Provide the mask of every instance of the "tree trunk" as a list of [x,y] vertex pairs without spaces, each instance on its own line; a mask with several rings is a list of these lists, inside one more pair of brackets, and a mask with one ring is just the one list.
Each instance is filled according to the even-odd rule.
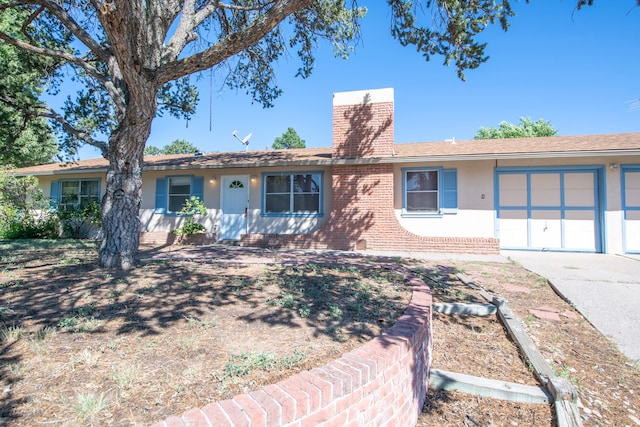
[[109,165],[106,177],[106,193],[102,201],[102,229],[103,235],[99,253],[99,262],[102,267],[129,270],[135,266],[139,242],[140,224],[139,212],[142,196],[142,175],[144,147],[150,133],[151,125],[155,112],[155,90],[150,89],[152,99],[146,98],[145,102],[129,102],[126,116],[110,136],[108,157]]

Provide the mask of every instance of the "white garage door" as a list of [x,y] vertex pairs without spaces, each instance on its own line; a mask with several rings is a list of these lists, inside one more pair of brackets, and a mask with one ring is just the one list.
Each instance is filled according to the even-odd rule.
[[558,169],[554,168],[530,170],[518,168],[497,168],[497,198],[496,202],[497,222],[497,232],[503,249],[527,249],[601,252],[600,240],[598,184],[599,171],[595,169]]
[[622,179],[623,197],[622,197],[624,216],[624,223],[623,227],[624,233],[624,240],[625,252],[630,253],[640,253],[640,165],[638,166],[622,166]]

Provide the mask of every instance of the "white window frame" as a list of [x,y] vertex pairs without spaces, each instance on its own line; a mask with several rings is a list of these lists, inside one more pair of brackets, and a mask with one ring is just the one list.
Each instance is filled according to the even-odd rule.
[[[63,207],[70,206],[82,206],[84,203],[92,200],[99,203],[100,199],[100,179],[67,179],[59,181],[59,206]],[[65,194],[64,192],[65,184],[76,183],[77,193],[75,202],[65,201]],[[97,183],[97,190],[96,194],[86,195],[81,194],[83,185],[88,183]]]
[[[322,171],[295,171],[293,172],[266,172],[262,174],[263,189],[262,190],[262,215],[265,216],[323,216],[323,185],[324,175]],[[293,180],[296,175],[313,175],[317,176],[318,192],[296,192]],[[318,211],[295,211],[295,196],[300,194],[311,195],[317,195],[318,199]],[[289,210],[285,212],[267,212],[267,195],[279,195],[289,195]],[[288,192],[284,193],[267,193],[267,184],[268,178],[274,176],[287,176],[290,181],[290,187]]]

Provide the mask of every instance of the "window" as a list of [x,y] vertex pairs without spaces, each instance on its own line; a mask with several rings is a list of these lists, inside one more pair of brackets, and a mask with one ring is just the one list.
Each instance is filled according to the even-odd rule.
[[439,211],[438,175],[438,171],[429,170],[431,171],[406,171],[406,212],[435,212]]
[[51,183],[51,191],[50,195],[53,205],[66,206],[82,206],[92,201],[99,202],[100,188],[100,179],[90,179],[88,180],[67,180],[55,181]]
[[437,168],[433,169],[403,169],[403,214],[408,216],[413,215],[440,215],[446,213],[453,213],[457,212],[457,170],[453,169],[446,169]]
[[158,178],[156,181],[156,201],[155,212],[173,215],[177,214],[182,208],[186,200],[193,196],[199,197],[203,201],[204,177],[182,176],[176,176],[174,177]]
[[191,177],[174,177],[168,179],[168,195],[169,199],[168,206],[168,212],[179,212],[184,205],[186,200],[190,198],[191,194]]
[[263,174],[264,195],[263,214],[282,215],[311,214],[321,215],[321,204],[322,172],[310,172],[308,173],[295,173]]

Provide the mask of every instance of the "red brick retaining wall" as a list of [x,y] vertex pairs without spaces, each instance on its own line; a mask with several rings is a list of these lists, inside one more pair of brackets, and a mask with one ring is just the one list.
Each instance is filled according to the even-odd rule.
[[204,245],[217,243],[217,235],[214,233],[199,233],[187,237],[180,241],[174,233],[168,232],[140,232],[140,244],[145,245],[169,245],[178,243],[188,245]]
[[413,296],[409,306],[393,327],[361,347],[322,367],[303,372],[288,379],[256,391],[187,411],[180,417],[172,417],[154,425],[170,427],[233,426],[278,426],[329,426],[352,427],[359,426],[402,427],[415,425],[426,397],[426,388],[431,361],[432,342],[431,333],[431,312],[432,300],[430,290],[422,280],[414,278],[411,282],[413,289]]

